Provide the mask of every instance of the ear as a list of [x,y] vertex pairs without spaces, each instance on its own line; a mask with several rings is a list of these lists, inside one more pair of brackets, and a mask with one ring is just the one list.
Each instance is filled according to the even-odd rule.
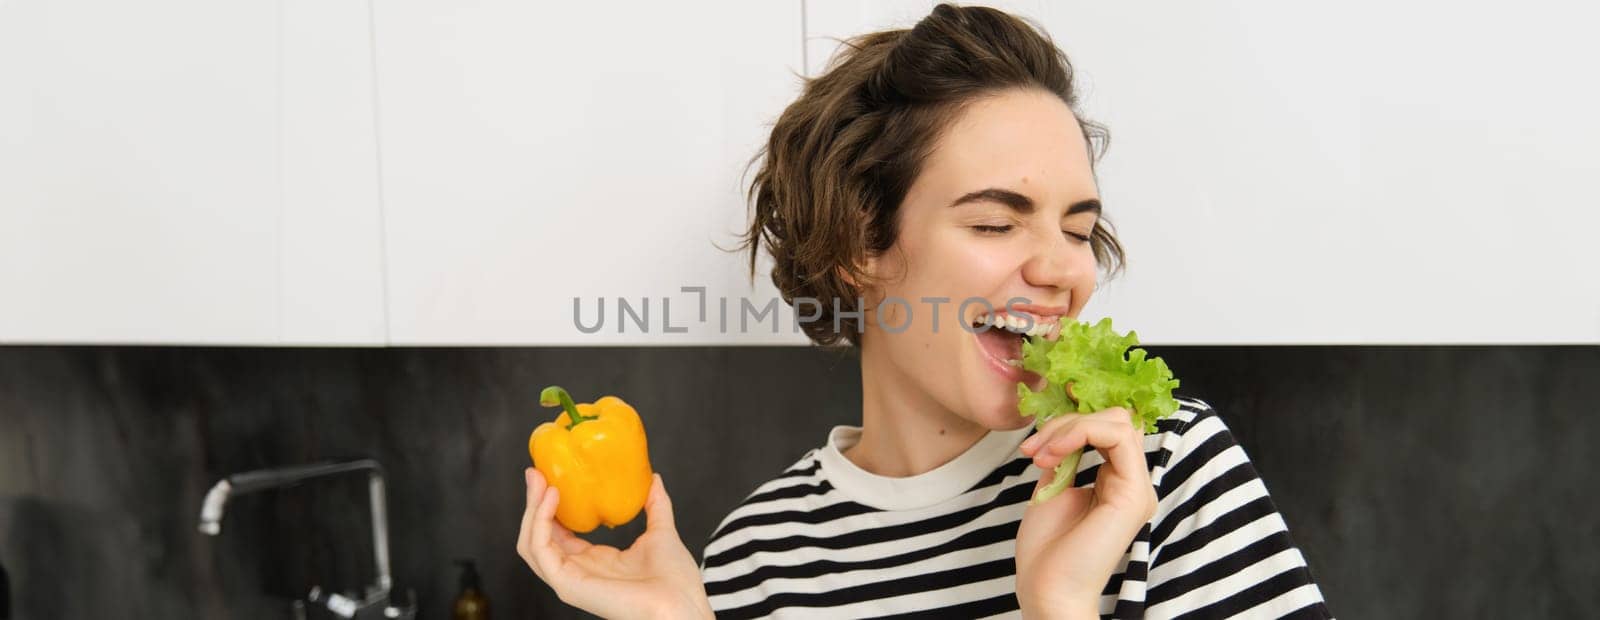
[[[882,259],[877,256],[869,256],[857,261],[857,271],[866,275],[869,280],[882,280],[885,274],[879,272],[883,267]],[[862,283],[850,275],[849,271],[842,266],[838,266],[835,273],[845,282],[862,294],[865,294]]]
[[838,277],[846,283],[855,288],[859,289],[860,287],[859,283],[851,276],[848,270],[847,270],[842,266],[835,266],[835,272]]
[[879,300],[881,283],[889,282],[898,277],[899,270],[892,273],[884,270],[893,269],[899,264],[891,256],[891,252],[880,255],[873,255],[864,258],[857,262],[859,273],[865,274],[868,281],[866,286],[850,276],[842,266],[836,268],[840,278],[852,287],[858,295],[868,302],[868,306],[875,306]]

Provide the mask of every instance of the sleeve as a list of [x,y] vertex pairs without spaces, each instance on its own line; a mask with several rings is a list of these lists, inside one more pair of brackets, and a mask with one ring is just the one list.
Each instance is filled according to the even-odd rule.
[[1297,548],[1257,472],[1222,420],[1209,406],[1197,400],[1193,419],[1179,429],[1157,485],[1159,503],[1155,517],[1151,520],[1150,561],[1145,606],[1146,618],[1208,618],[1240,616],[1254,618],[1333,618],[1302,554]]

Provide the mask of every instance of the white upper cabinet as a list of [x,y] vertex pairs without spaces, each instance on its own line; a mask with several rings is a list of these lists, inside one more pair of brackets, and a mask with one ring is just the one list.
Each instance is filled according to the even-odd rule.
[[[390,337],[394,344],[512,344],[545,345],[805,342],[788,324],[770,316],[747,334],[735,333],[743,301],[762,309],[775,296],[764,275],[752,290],[741,256],[717,249],[734,245],[747,213],[740,182],[746,164],[756,153],[778,113],[799,92],[802,57],[801,3],[733,1],[678,3],[534,3],[506,0],[467,4],[441,1],[376,4],[383,190],[386,208]],[[584,324],[592,327],[602,298],[606,314],[598,332],[585,334],[574,322],[574,298],[580,298]],[[706,313],[701,321],[701,292],[682,292],[682,287],[704,287]],[[618,298],[634,312],[619,324]]]
[[280,331],[283,344],[302,345],[333,344],[381,345],[387,343],[383,285],[383,236],[370,5],[363,1],[282,0],[285,12],[283,19],[282,151],[283,163],[280,239],[281,298]]
[[[1143,341],[1164,344],[1600,343],[1600,184],[1600,84],[1591,79],[1600,41],[1587,33],[1600,15],[1594,6],[1544,1],[1507,6],[1439,2],[1306,4],[1253,1],[1145,5],[1101,2],[993,2],[1042,24],[1075,65],[1087,116],[1110,126],[1110,148],[1099,172],[1101,195],[1130,255],[1127,272],[1102,287],[1080,318],[1114,317],[1119,329],[1137,329]],[[808,1],[808,64],[815,73],[841,37],[886,27],[908,27],[930,11],[934,2]]]
[[265,3],[145,2],[11,0],[0,4],[0,342],[210,344],[383,343],[381,262],[372,107],[370,39],[365,5],[291,0]]
[[0,5],[0,146],[0,339],[29,342],[276,342],[277,254],[275,246],[279,191],[277,14],[273,4],[240,5],[198,2],[68,2],[21,0]]
[[[804,344],[761,264],[752,287],[743,254],[729,252],[746,226],[748,170],[778,115],[835,51],[838,38],[915,23],[934,6],[930,0],[862,0],[538,3],[512,0],[222,3],[193,0],[0,0],[0,343],[443,345]],[[1100,193],[1130,255],[1126,275],[1103,285],[1081,318],[1110,316],[1151,344],[1443,344],[1600,343],[1600,149],[1600,84],[1588,79],[1600,41],[1587,33],[1600,8],[1552,1],[1482,6],[1440,2],[1318,5],[1251,0],[1147,6],[1038,0],[994,3],[1040,23],[1075,64],[1085,114],[1111,128],[1111,147],[1099,170]]]

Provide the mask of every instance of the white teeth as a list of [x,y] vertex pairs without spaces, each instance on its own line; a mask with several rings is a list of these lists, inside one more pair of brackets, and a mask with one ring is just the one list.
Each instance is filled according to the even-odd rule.
[[986,313],[973,318],[974,327],[989,326],[1032,337],[1053,335],[1058,329],[1058,324],[1054,321],[1030,315],[1014,315],[1010,314],[998,315]]
[[1040,320],[1036,317],[1009,314],[1003,315],[986,314],[978,315],[973,321],[975,327],[987,325],[1030,336],[1036,336],[1046,333],[1054,328],[1050,322]]

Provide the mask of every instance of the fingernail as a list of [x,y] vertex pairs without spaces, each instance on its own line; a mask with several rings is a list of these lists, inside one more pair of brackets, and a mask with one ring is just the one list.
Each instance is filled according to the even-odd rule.
[[530,467],[525,469],[525,482],[528,486],[532,486],[533,482],[533,474],[534,470]]
[[1033,448],[1037,443],[1039,436],[1037,435],[1033,435],[1025,440],[1021,445],[1021,448],[1025,450],[1029,450]]

